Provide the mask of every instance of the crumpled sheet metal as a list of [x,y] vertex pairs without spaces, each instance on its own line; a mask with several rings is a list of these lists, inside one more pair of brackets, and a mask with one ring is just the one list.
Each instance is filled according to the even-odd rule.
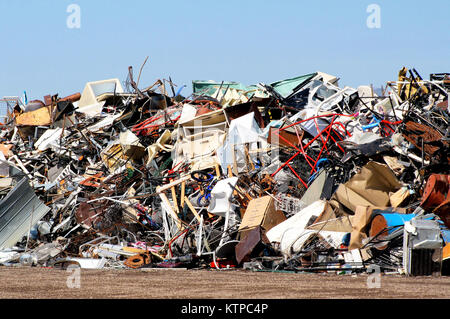
[[0,248],[12,248],[22,237],[26,235],[30,228],[45,216],[50,210],[35,194],[33,189],[30,186],[27,178],[23,178],[16,186],[0,203]]
[[441,149],[443,145],[448,147],[448,142],[442,140],[443,138],[442,134],[430,127],[426,125],[410,121],[405,123],[405,131],[402,135],[419,150],[423,149],[425,153],[425,157],[428,161],[432,157]]
[[429,178],[424,189],[421,204],[422,208],[426,208],[431,210],[442,219],[445,225],[450,229],[450,199],[449,195],[450,191],[450,175],[432,174]]

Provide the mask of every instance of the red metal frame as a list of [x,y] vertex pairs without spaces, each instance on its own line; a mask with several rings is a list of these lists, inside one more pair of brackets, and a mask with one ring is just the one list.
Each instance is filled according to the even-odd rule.
[[[325,115],[320,115],[303,120],[297,122],[272,132],[284,141],[298,151],[287,161],[276,170],[271,176],[273,177],[282,169],[283,169],[286,165],[307,189],[308,186],[292,167],[289,163],[300,154],[302,154],[308,164],[311,168],[311,174],[317,171],[316,166],[322,155],[324,150],[328,153],[327,145],[330,139],[335,143],[344,154],[347,152],[338,144],[336,140],[331,134],[332,130],[342,141],[341,135],[347,135],[351,138],[351,134],[346,130],[344,125],[336,120],[336,117],[341,116],[352,117],[356,114],[349,115],[341,114],[329,114]],[[281,136],[279,133],[280,132],[289,128],[312,120],[313,120],[317,130],[319,133],[309,142],[304,146],[303,143],[299,138],[299,143],[300,149]],[[316,160],[304,152],[311,144],[319,138],[321,139],[323,145]],[[321,131],[319,131],[319,127],[317,121],[318,118],[322,118],[325,117],[332,117],[329,125]],[[338,125],[339,133],[333,128]],[[326,133],[326,137],[322,135]],[[344,132],[340,129],[342,128]]]

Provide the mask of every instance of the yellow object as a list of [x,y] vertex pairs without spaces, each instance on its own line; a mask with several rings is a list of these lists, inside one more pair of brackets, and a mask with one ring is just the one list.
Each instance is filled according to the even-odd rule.
[[406,77],[408,69],[404,66],[399,72],[398,81],[401,82],[409,82],[413,85],[409,84],[399,83],[398,86],[398,93],[400,97],[404,100],[406,100],[414,96],[419,89],[425,94],[428,94],[429,92],[428,88],[425,86],[417,83],[421,81],[422,80],[418,77],[414,78],[415,77]]

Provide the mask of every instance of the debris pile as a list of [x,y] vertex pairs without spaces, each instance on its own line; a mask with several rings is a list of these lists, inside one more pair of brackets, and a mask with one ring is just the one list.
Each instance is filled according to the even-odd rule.
[[113,79],[87,83],[83,91],[64,98],[55,95],[24,103],[20,98],[0,99],[9,108],[0,135],[0,264],[5,265],[60,267],[76,264],[83,268],[133,268],[245,269],[255,271],[278,271],[352,273],[368,272],[376,266],[381,272],[411,275],[448,274],[450,246],[449,98],[450,74],[431,74],[427,81],[415,69],[401,68],[397,81],[391,81],[378,93],[369,86],[339,88],[338,77],[317,72],[273,83],[248,86],[233,82],[193,81],[193,94],[186,98],[172,80],[160,80],[142,90],[133,79],[131,66],[125,84]]

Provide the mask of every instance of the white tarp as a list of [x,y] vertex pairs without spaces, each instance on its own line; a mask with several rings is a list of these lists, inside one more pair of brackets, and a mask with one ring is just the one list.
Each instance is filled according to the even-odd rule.
[[312,217],[316,218],[326,209],[327,202],[322,200],[318,200],[305,208],[293,216],[269,230],[266,235],[270,242],[276,242],[281,243],[282,238],[289,229],[294,229],[296,233],[300,234],[304,231]]

